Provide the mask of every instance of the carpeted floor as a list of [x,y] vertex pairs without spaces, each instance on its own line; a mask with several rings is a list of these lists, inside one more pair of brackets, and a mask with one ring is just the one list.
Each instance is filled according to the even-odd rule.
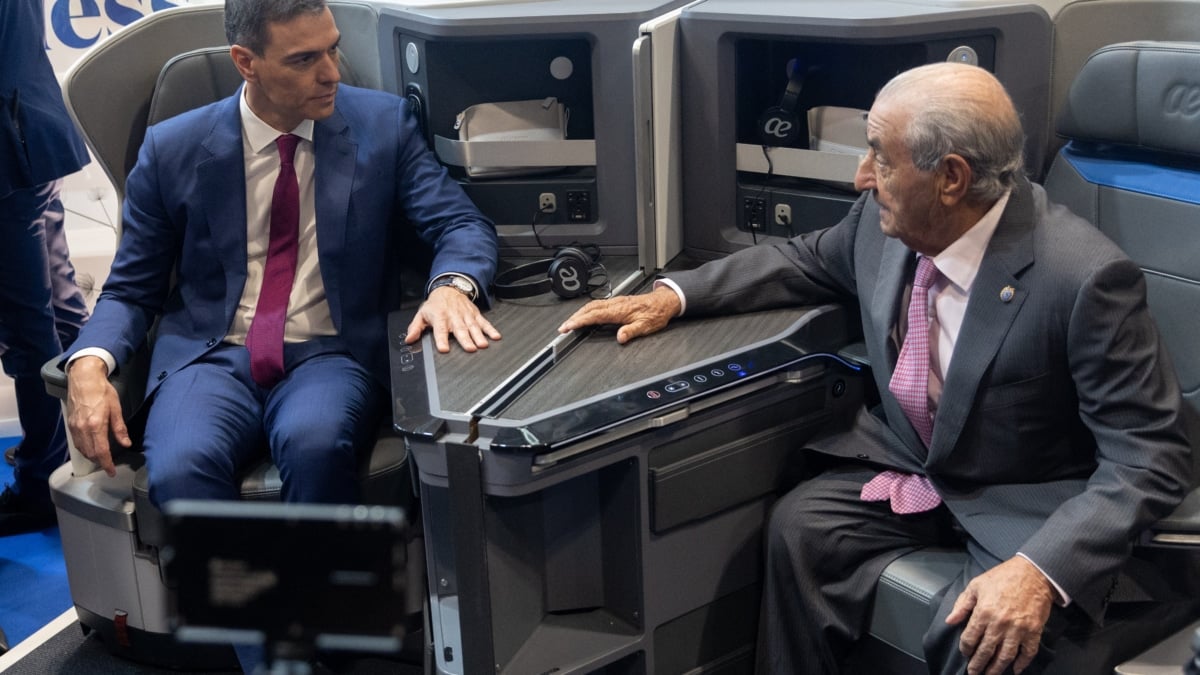
[[[0,625],[6,634],[11,648],[72,606],[58,528],[51,528],[44,531],[0,538]],[[0,485],[12,482],[12,467],[0,459]],[[17,442],[20,438],[0,438],[0,452]]]

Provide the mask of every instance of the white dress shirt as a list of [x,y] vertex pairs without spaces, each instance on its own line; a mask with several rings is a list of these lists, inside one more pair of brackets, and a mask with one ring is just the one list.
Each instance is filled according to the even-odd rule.
[[[240,105],[246,185],[247,274],[240,301],[225,339],[228,343],[243,344],[254,315],[261,289],[269,241],[270,211],[274,187],[281,163],[275,140],[281,134],[259,118],[248,106],[243,89]],[[313,120],[304,120],[289,132],[301,138],[296,148],[294,162],[299,188],[300,207],[297,269],[290,295],[284,332],[284,342],[302,342],[314,336],[336,335],[324,289],[317,252],[317,238],[315,214],[315,158],[313,148]]]

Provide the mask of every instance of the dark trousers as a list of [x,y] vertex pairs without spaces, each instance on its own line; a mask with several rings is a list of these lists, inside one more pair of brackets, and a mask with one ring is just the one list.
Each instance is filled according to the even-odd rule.
[[238,500],[240,477],[248,467],[268,454],[280,472],[284,502],[351,503],[358,502],[358,456],[375,438],[386,400],[383,388],[351,356],[332,347],[336,337],[285,346],[286,377],[271,389],[262,389],[251,379],[248,352],[243,346],[222,345],[164,380],[155,393],[148,412],[143,443],[151,500],[159,506],[174,498]]
[[[759,675],[831,675],[841,672],[854,643],[866,633],[878,578],[886,566],[905,553],[930,545],[964,547],[968,555],[963,571],[926,615],[911,618],[928,626],[924,641],[925,657],[931,673],[964,673],[966,660],[957,649],[963,623],[947,627],[944,622],[958,596],[972,578],[1002,562],[957,532],[956,524],[944,505],[923,514],[893,515],[888,502],[862,502],[859,497],[862,485],[876,475],[875,468],[839,465],[797,486],[776,504],[768,524],[765,581],[757,668]],[[1027,673],[1103,673],[1197,616],[1195,602],[1113,604],[1101,628],[1074,607],[1053,607],[1036,660]]]
[[16,455],[15,490],[25,499],[40,501],[48,500],[47,480],[50,473],[66,460],[66,437],[63,429],[59,401],[45,393],[39,370],[44,363],[62,352],[68,342],[73,341],[88,315],[83,298],[76,286],[63,227],[64,212],[60,198],[61,181],[54,181],[34,188],[16,191],[0,199],[0,348],[4,371],[13,378],[19,417],[24,437]]
[[[148,411],[143,443],[151,500],[158,506],[177,498],[238,500],[240,478],[245,469],[268,453],[281,474],[283,501],[319,503],[355,503],[359,499],[358,458],[373,442],[386,407],[386,393],[364,368],[341,349],[337,338],[318,339],[309,342],[284,345],[285,378],[269,390],[261,388],[251,378],[248,351],[242,346],[222,345],[164,380],[154,394]],[[245,672],[252,673],[263,661],[261,646],[236,645],[235,650]]]

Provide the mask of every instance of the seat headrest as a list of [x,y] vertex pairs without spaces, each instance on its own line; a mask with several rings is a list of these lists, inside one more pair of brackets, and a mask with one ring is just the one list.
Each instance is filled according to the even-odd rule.
[[1066,102],[1057,121],[1057,134],[1071,140],[1110,143],[1178,154],[1200,155],[1200,43],[1139,41],[1113,44],[1099,49],[1088,58],[1071,85]]
[[[229,46],[215,46],[197,49],[179,54],[165,63],[159,74],[151,99],[147,117],[148,126],[182,113],[222,99],[233,94],[244,80],[232,61]],[[339,69],[342,83],[354,86],[361,85],[361,79],[344,54],[340,54]]]
[[151,125],[182,113],[222,99],[233,94],[243,81],[230,56],[230,49],[226,46],[201,48],[180,54],[170,59],[162,68],[153,92],[147,117],[147,124]]

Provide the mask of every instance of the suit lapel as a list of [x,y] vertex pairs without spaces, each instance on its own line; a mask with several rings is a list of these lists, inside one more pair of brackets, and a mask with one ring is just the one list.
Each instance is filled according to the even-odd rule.
[[[913,272],[915,254],[897,239],[886,237],[883,246],[875,291],[870,308],[871,318],[876,330],[870,332],[870,338],[876,342],[869,353],[886,355],[885,362],[877,366],[882,369],[877,381],[878,386],[886,387],[891,378],[898,356],[898,348],[893,336],[898,323],[906,283]],[[892,426],[911,448],[923,449],[924,445],[893,396],[882,396],[887,419],[900,421]]]
[[222,266],[226,284],[226,316],[232,318],[246,281],[247,247],[245,183],[245,169],[239,107],[240,88],[238,94],[219,103],[214,125],[201,145],[209,156],[197,165],[199,199],[208,214],[207,224],[218,255],[218,263]]
[[334,324],[341,330],[340,283],[340,269],[347,233],[347,218],[356,162],[357,145],[349,136],[348,127],[339,110],[335,109],[335,114],[314,124],[314,148],[316,172],[314,183],[318,252],[321,263],[321,273]]
[[973,407],[980,382],[1017,317],[1030,290],[1020,282],[1019,274],[1034,262],[1033,239],[1033,201],[1031,186],[1023,180],[1014,191],[988,246],[971,290],[967,308],[939,405],[930,451],[930,461],[934,461],[941,455],[951,452]]

